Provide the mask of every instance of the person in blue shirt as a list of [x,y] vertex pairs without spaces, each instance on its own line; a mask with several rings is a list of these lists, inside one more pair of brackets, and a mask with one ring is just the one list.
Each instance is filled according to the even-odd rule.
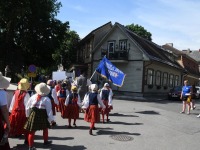
[[188,85],[188,80],[184,80],[184,87],[183,85],[181,94],[180,99],[182,99],[183,103],[182,110],[180,113],[185,113],[186,105],[187,103],[188,107],[188,111],[187,113],[189,116],[190,112],[191,106],[190,104],[192,91],[192,87]]

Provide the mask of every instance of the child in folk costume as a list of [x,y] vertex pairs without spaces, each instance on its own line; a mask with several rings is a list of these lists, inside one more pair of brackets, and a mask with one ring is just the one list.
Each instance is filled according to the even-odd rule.
[[7,94],[5,90],[3,90],[8,88],[10,83],[9,82],[6,78],[6,77],[3,76],[1,72],[0,73],[0,150],[10,150],[9,142],[8,141],[8,134],[10,130],[9,114],[7,106]]
[[65,110],[66,108],[65,103],[67,96],[69,93],[68,89],[67,88],[67,84],[66,83],[62,83],[61,85],[61,89],[59,90],[57,94],[59,102],[59,106],[61,114],[62,119],[63,118],[66,118],[66,114]]
[[83,106],[81,107],[86,110],[85,113],[85,115],[84,120],[91,123],[90,126],[89,134],[92,135],[92,131],[95,125],[95,123],[100,122],[100,116],[98,104],[103,108],[101,109],[105,109],[105,106],[100,98],[99,94],[98,93],[98,86],[96,84],[92,84],[90,87],[92,92],[88,94],[88,95]]
[[22,134],[26,135],[25,136],[25,140],[24,144],[28,144],[28,137],[27,131],[23,128],[27,119],[26,116],[25,111],[25,107],[28,102],[28,101],[30,97],[28,92],[26,91],[29,89],[30,85],[27,79],[23,78],[23,80],[22,78],[18,84],[18,90],[15,91],[13,96],[12,99],[11,104],[9,110],[10,114],[11,113],[9,117],[11,128],[10,133],[8,133],[12,136],[18,136]]
[[76,86],[72,86],[71,88],[71,92],[67,97],[65,102],[66,108],[66,118],[68,118],[68,124],[69,122],[68,128],[69,128],[73,127],[71,125],[71,119],[74,119],[73,125],[76,127],[76,119],[80,118],[79,117],[79,109],[81,105],[81,100],[79,94],[77,92],[77,88]]
[[[62,81],[60,80],[58,80],[55,86],[56,93],[58,93],[58,92],[61,88]],[[59,112],[60,112],[60,108],[59,105],[54,106],[56,107],[56,111]],[[58,98],[58,97],[57,96],[57,98]]]
[[52,141],[48,141],[48,128],[50,128],[50,123],[52,124],[54,119],[53,116],[52,112],[52,108],[51,101],[47,95],[50,93],[50,88],[44,83],[39,83],[41,84],[37,84],[35,87],[36,94],[30,97],[26,107],[26,114],[28,118],[24,128],[25,129],[29,131],[28,136],[28,140],[29,150],[34,150],[35,148],[34,146],[33,148],[35,132],[38,130],[43,130],[43,133],[44,145],[48,145],[52,143]]
[[59,105],[59,102],[57,98],[57,94],[55,88],[54,89],[55,84],[53,80],[48,80],[47,83],[48,86],[50,86],[50,93],[48,95],[49,99],[50,98],[52,106],[52,110],[54,118],[54,121],[52,125],[56,125],[55,117],[56,115],[56,110],[55,109],[56,105]]
[[109,113],[112,108],[112,98],[113,94],[111,90],[110,91],[110,87],[108,83],[105,83],[103,88],[101,89],[100,93],[100,97],[106,107],[105,110],[101,110],[102,115],[103,123],[105,123],[104,118],[105,114],[106,115],[106,119],[107,123],[110,119],[107,117],[109,117]]

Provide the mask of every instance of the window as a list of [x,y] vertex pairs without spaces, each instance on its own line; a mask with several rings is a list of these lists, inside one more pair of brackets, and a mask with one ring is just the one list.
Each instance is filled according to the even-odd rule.
[[112,42],[108,42],[108,52],[110,53],[114,53],[115,46],[115,42],[113,40]]
[[156,71],[155,78],[155,85],[160,86],[161,84],[161,71]]
[[108,42],[108,54],[109,58],[112,57],[114,57],[115,45],[115,41],[112,41]]
[[147,69],[147,85],[153,85],[153,76],[154,70],[152,69]]
[[168,84],[168,74],[169,73],[165,72],[163,74],[163,86],[167,86]]
[[120,40],[119,43],[119,50],[123,50],[121,51],[126,50],[127,50],[127,40]]
[[174,76],[175,75],[171,74],[169,76],[169,86],[172,87],[174,86]]
[[175,79],[174,86],[178,86],[179,84],[179,76],[177,75],[175,75]]

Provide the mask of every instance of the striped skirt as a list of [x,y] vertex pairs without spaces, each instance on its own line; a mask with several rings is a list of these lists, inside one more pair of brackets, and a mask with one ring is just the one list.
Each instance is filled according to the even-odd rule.
[[26,123],[25,124],[24,129],[28,130],[29,131],[33,131],[42,130],[48,128],[50,128],[50,123],[49,123],[47,114],[46,109],[39,109],[35,107],[33,107],[31,111],[30,115]]

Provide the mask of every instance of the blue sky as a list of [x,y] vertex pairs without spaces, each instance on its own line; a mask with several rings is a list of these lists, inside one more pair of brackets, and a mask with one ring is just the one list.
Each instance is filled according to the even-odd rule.
[[118,22],[123,25],[128,25],[133,23],[144,27],[148,31],[152,33],[152,38],[155,43],[159,45],[163,45],[167,43],[173,43],[174,47],[180,50],[187,49],[195,50],[199,50],[200,48],[200,0],[57,0],[62,3],[62,6],[56,18],[57,18],[63,22],[69,21],[70,25],[70,30],[73,30],[77,32],[81,38],[84,38],[88,33],[102,25],[110,21],[113,23]]

